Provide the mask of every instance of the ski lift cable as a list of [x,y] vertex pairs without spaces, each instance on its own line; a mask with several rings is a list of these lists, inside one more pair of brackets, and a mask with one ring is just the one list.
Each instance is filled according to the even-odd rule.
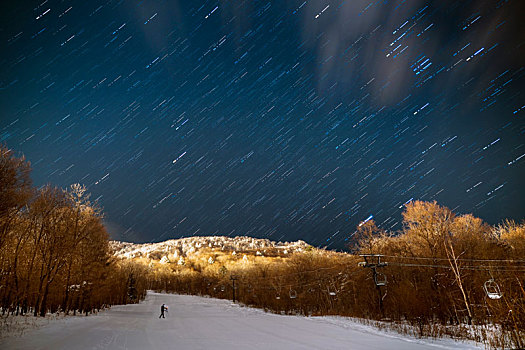
[[[458,268],[461,270],[484,271],[507,272],[525,272],[525,270],[518,266],[515,268],[504,267],[472,266],[459,266]],[[316,278],[307,282],[283,283],[283,285],[291,287],[305,287],[313,285],[332,283],[333,281],[327,282],[328,279],[336,279],[342,276],[336,275],[333,276]],[[390,262],[389,266],[412,267],[422,267],[437,268],[450,269],[452,268],[448,265],[420,264]],[[250,282],[257,280],[276,281],[274,280],[290,275],[282,275],[278,277],[264,277],[255,279],[251,278]],[[361,272],[359,271],[347,272],[347,277]],[[239,283],[244,285],[248,285],[241,280]],[[320,271],[318,270],[310,270],[310,272]],[[268,287],[268,289],[274,289],[274,287]]]
[[[525,272],[525,268],[520,266],[516,266],[516,268],[512,268],[508,266],[460,266],[457,268],[465,270],[484,271],[512,272]],[[447,265],[424,264],[402,263],[393,262],[389,262],[389,266],[394,266],[417,267],[425,267],[440,268],[451,269],[451,266]]]
[[[525,268],[518,266],[514,268],[507,266],[503,267],[499,266],[459,266],[459,270],[485,271],[492,272],[490,271],[501,272],[525,272]],[[333,281],[327,282],[327,280],[340,278],[340,275],[335,275],[331,276],[327,276],[319,278],[311,279],[307,282],[283,283],[283,285],[292,287],[293,286],[297,287],[308,286],[319,284],[333,283]],[[452,268],[448,265],[422,264],[410,263],[389,262],[389,266],[412,267],[422,267],[437,268],[450,269]],[[250,282],[244,282],[239,279],[239,283],[246,286],[253,282],[259,280],[274,281],[284,277],[298,274],[296,273],[284,275],[254,278],[249,279]],[[361,272],[356,270],[357,271],[347,272],[345,277],[354,275]],[[315,272],[328,269],[326,268],[319,268],[321,269],[310,270],[306,272]],[[275,289],[271,287],[268,289]]]
[[[501,272],[525,272],[525,268],[521,266],[500,266],[472,265],[470,266],[458,266],[460,270],[485,271],[492,272],[490,271]],[[320,271],[334,270],[338,269],[345,270],[345,266],[341,266],[337,267],[326,267],[278,276],[273,276],[253,278],[248,279],[252,282],[259,280],[273,281],[274,282],[284,277],[308,273],[312,273]],[[314,285],[319,285],[333,283],[333,281],[328,282],[329,279],[336,279],[343,276],[339,275],[328,276],[314,279],[307,282],[289,283],[283,283],[283,286],[294,287],[298,288],[307,287]],[[426,264],[389,262],[389,266],[412,267],[423,267],[436,268],[451,269],[451,266],[447,265]],[[434,259],[433,258],[423,257],[407,257],[382,255],[385,257],[398,258]],[[351,272],[346,272],[346,277],[351,276],[361,272],[356,270]],[[240,280],[238,283],[245,286],[251,284]],[[275,290],[275,287],[264,287],[262,289]],[[487,261],[489,260],[475,259],[470,259],[470,261]],[[437,258],[437,260],[449,260],[445,258]],[[508,260],[511,261],[518,261],[516,260]]]
[[[283,283],[283,286],[294,287],[306,287],[314,285],[329,284],[326,278],[319,278],[321,279],[317,279],[306,282],[292,283]],[[238,283],[243,285],[247,285],[250,283],[246,283],[241,280],[238,280]],[[273,290],[277,289],[274,287],[261,287],[264,289]],[[262,288],[260,287],[259,287],[257,288]]]
[[333,270],[341,270],[345,268],[343,267],[340,266],[336,267],[325,267],[312,270],[309,270],[292,273],[279,275],[280,276],[275,276],[261,277],[251,278],[251,280],[265,280],[274,279],[274,280],[286,277],[303,274],[312,273],[320,271]]
[[[462,261],[485,262],[500,262],[521,263],[525,263],[525,260],[519,259],[478,259],[462,258],[458,258],[457,261]],[[408,259],[423,260],[440,260],[445,261],[449,260],[448,258],[430,257],[408,256],[383,255],[383,257],[392,258]]]
[[[319,286],[322,290],[322,284],[323,286],[334,282],[327,282],[327,277],[313,279],[307,282],[291,283],[283,283],[283,286],[287,286],[290,288],[303,288],[313,286]],[[464,269],[478,271],[487,271],[491,274],[491,271],[506,272],[525,272],[525,269],[518,269],[520,270],[512,269],[490,269],[482,267],[475,267],[471,266],[469,267],[459,267],[460,269]],[[416,264],[394,263],[390,263],[390,265],[398,266],[415,267],[427,267],[438,268],[451,269],[451,267],[447,265]],[[276,290],[275,287],[258,287],[258,289]],[[242,280],[239,280],[239,284],[245,285],[251,285],[247,281],[245,284]],[[358,273],[358,271],[353,272],[347,275],[352,275]],[[268,278],[268,280],[272,278]],[[252,280],[249,281],[252,282]]]
[[[327,281],[331,277],[323,277],[321,278],[317,278],[313,280],[309,280],[308,282],[288,283],[283,283],[281,287],[285,287],[287,286],[290,288],[294,287],[297,288],[302,288],[314,285],[318,285],[318,286],[331,284],[334,285],[342,283],[341,281]],[[238,282],[239,285],[250,286],[254,279],[250,279],[249,282],[245,282],[241,279],[239,279]],[[258,289],[276,290],[276,286],[269,286],[267,287],[258,287]],[[346,275],[350,276],[358,273],[361,271],[355,271]],[[271,281],[271,278],[268,278],[267,281]],[[333,278],[340,276],[331,276]]]
[[[513,272],[518,272],[525,271],[525,269],[520,266],[518,266],[515,268],[504,267],[494,266],[460,266],[457,268],[466,270],[487,271]],[[418,267],[425,267],[442,268],[448,269],[452,268],[448,265],[423,264],[404,263],[389,262],[389,266],[395,266]]]

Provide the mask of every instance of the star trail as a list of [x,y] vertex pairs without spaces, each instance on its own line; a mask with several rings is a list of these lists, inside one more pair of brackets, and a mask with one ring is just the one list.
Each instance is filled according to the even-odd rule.
[[157,1],[52,1],[8,1],[2,3],[0,31],[0,142],[25,155],[32,162],[34,183],[38,186],[48,183],[63,187],[82,182],[104,209],[107,228],[114,239],[136,242],[149,242],[196,235],[247,235],[275,240],[304,240],[315,245],[342,249],[359,222],[373,219],[382,229],[401,230],[401,214],[405,204],[413,200],[437,201],[459,213],[471,213],[494,225],[506,218],[522,220],[525,207],[523,183],[525,158],[524,87],[525,29],[521,17],[525,13],[522,1]]

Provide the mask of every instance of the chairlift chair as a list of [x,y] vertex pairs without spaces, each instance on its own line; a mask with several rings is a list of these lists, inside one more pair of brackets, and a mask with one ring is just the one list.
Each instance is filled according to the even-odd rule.
[[281,298],[282,287],[280,285],[279,287],[275,289],[276,293],[276,295],[275,299],[280,300]]
[[492,299],[493,300],[497,300],[501,298],[502,294],[499,285],[493,280],[495,279],[489,279],[484,283],[483,288],[488,298]]
[[381,273],[377,272],[374,277],[374,281],[377,287],[378,286],[385,286],[387,283],[387,277],[385,274]]
[[297,297],[297,293],[294,289],[290,289],[289,291],[289,295],[290,299],[295,299]]

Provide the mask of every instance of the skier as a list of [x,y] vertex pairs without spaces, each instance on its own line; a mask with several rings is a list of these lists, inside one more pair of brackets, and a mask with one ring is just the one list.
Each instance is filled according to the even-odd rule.
[[168,312],[168,306],[164,304],[162,304],[161,309],[161,313],[159,317],[160,318],[165,318],[165,317],[164,313],[167,312]]

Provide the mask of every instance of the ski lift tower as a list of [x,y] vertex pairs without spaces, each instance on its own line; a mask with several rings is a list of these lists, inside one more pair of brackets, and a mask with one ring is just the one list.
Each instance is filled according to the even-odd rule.
[[387,285],[387,279],[386,275],[382,273],[377,271],[380,268],[387,267],[388,263],[380,260],[385,256],[378,254],[362,254],[360,255],[364,260],[364,262],[359,262],[358,265],[365,268],[370,268],[372,271],[374,283],[378,292],[379,306],[381,314],[383,315],[383,299],[384,297],[380,288]]
[[236,296],[235,292],[237,288],[235,284],[238,278],[239,277],[235,275],[231,275],[230,278],[230,279],[232,282],[232,299],[234,304],[236,301]]

